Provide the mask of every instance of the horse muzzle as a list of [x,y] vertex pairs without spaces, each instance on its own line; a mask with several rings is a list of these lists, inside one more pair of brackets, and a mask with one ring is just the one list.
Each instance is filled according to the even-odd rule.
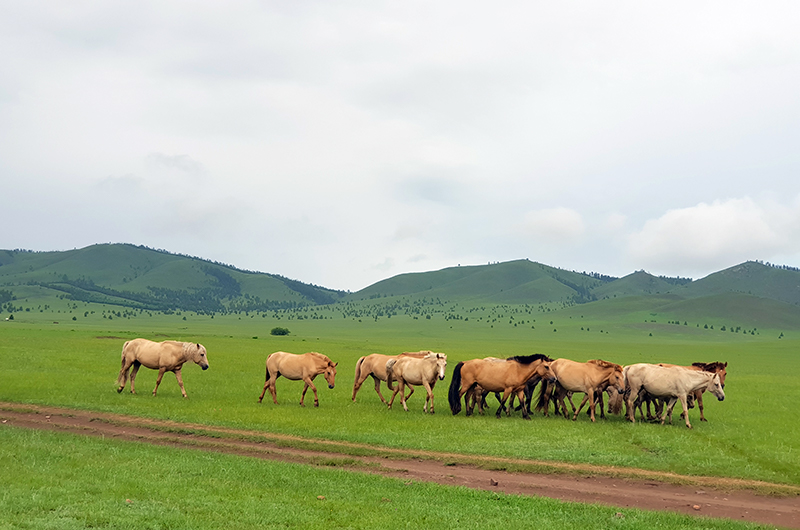
[[332,384],[330,384],[328,385],[329,389],[333,389],[334,387],[334,385]]
[[205,365],[201,365],[202,370],[207,370],[209,367],[209,365],[207,364]]
[[724,401],[725,397],[726,396],[721,396],[723,397],[718,397],[718,401]]

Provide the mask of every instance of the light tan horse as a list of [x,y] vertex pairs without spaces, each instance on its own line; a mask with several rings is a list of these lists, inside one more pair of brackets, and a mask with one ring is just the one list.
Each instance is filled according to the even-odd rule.
[[139,369],[142,365],[159,371],[155,387],[152,393],[154,397],[165,372],[169,371],[174,373],[184,398],[187,397],[182,379],[181,370],[184,363],[192,361],[199,365],[205,371],[209,366],[205,347],[198,343],[170,341],[156,342],[140,338],[125,342],[121,356],[121,368],[118,378],[118,393],[122,392],[127,382],[129,369],[133,367],[130,376],[130,385],[131,393],[135,393],[134,382]]
[[[726,398],[721,383],[719,374],[703,371],[690,370],[682,367],[664,367],[652,364],[640,363],[624,367],[627,390],[628,419],[635,423],[633,401],[644,391],[658,398],[668,398],[667,413],[672,424],[672,410],[678,399],[681,403],[685,414],[686,428],[692,428],[689,419],[687,401],[687,396],[698,390],[709,391],[721,401]],[[662,415],[661,424],[665,423],[665,419]]]
[[[371,376],[374,381],[374,387],[376,392],[384,405],[387,404],[380,391],[380,381],[387,381],[386,364],[389,360],[404,356],[422,358],[431,351],[421,351],[419,352],[405,352],[399,355],[391,356],[376,353],[360,357],[356,364],[352,400],[355,403],[357,393],[366,379]],[[413,387],[408,387],[410,388],[413,394]],[[411,395],[410,392],[406,399]]]
[[[434,414],[434,402],[433,389],[438,379],[443,380],[445,376],[445,371],[447,358],[446,354],[429,352],[422,358],[406,356],[400,356],[394,359],[390,359],[386,364],[387,382],[389,389],[393,390],[393,395],[387,406],[390,410],[398,391],[401,395],[401,402],[405,411],[409,411],[406,402],[407,398],[413,394],[413,385],[423,385],[428,393],[423,408],[423,412],[427,412],[428,402],[430,402],[430,413]],[[408,396],[404,396],[404,388],[407,385],[412,389]],[[399,383],[396,388],[392,385],[395,380]]]
[[[499,418],[510,396],[515,394],[524,406],[525,402],[523,391],[527,382],[531,377],[538,376],[545,380],[554,381],[555,379],[546,356],[539,354],[534,355],[510,357],[504,362],[480,359],[474,359],[464,362],[459,362],[454,369],[448,395],[451,412],[455,415],[459,413],[462,407],[461,402],[463,396],[477,385],[489,392],[502,392],[501,403],[495,415]],[[525,419],[531,418],[523,405],[522,412]],[[471,410],[467,409],[467,415],[471,415]]]
[[571,419],[576,420],[582,408],[588,401],[591,421],[595,422],[595,401],[599,392],[603,392],[610,386],[614,387],[621,394],[625,389],[623,370],[620,365],[602,360],[591,360],[585,363],[578,362],[567,359],[557,359],[551,363],[551,368],[558,381],[554,384],[543,385],[540,391],[539,401],[536,408],[542,411],[547,417],[550,397],[555,397],[557,413],[560,406],[567,418],[566,406],[564,399],[569,392],[581,392],[585,394],[584,398]]
[[266,373],[264,389],[257,402],[261,403],[268,388],[274,403],[278,404],[276,397],[276,381],[278,377],[283,376],[291,380],[301,380],[305,383],[301,396],[300,405],[304,407],[304,397],[309,387],[313,390],[314,398],[314,406],[319,407],[317,390],[313,383],[314,378],[322,373],[330,389],[334,389],[337,363],[333,363],[327,356],[316,352],[311,352],[303,354],[293,354],[285,352],[276,352],[269,355],[266,362]]
[[[696,362],[689,366],[684,366],[682,367],[690,370],[710,372],[719,374],[722,387],[724,390],[727,371],[727,362],[724,363],[720,362],[705,363],[701,362]],[[693,393],[695,402],[697,403],[699,408],[701,421],[707,421],[704,415],[704,407],[702,397],[704,390],[698,390]],[[671,367],[677,365],[673,365],[664,363],[659,363],[659,366]],[[649,416],[649,402],[647,407]]]

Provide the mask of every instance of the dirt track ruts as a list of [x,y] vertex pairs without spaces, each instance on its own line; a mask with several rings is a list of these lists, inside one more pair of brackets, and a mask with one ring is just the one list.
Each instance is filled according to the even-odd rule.
[[[117,414],[22,404],[0,403],[0,420],[2,424],[26,428],[56,430],[92,436],[105,437],[284,461],[323,465],[337,464],[359,471],[410,480],[426,481],[513,494],[542,496],[564,500],[652,510],[667,510],[694,515],[741,520],[800,529],[800,487],[724,478],[686,476],[638,469],[583,465],[399,449],[335,441],[150,419]],[[476,462],[485,467],[524,467],[541,469],[546,472],[511,472],[495,469],[483,469],[469,463]],[[782,492],[781,497],[755,493],[768,490]]]

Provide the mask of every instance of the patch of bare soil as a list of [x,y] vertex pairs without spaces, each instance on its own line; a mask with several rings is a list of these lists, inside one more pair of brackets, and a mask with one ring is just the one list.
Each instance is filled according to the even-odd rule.
[[[743,480],[687,476],[636,469],[567,464],[426,451],[403,450],[360,444],[305,438],[255,431],[231,429],[98,412],[0,402],[0,423],[17,427],[54,430],[92,436],[105,437],[314,465],[345,466],[355,470],[413,481],[426,481],[513,494],[548,497],[562,500],[650,510],[667,510],[694,515],[742,520],[790,528],[800,528],[800,487]],[[776,492],[779,496],[759,494],[766,491]],[[526,471],[533,469],[545,472]]]

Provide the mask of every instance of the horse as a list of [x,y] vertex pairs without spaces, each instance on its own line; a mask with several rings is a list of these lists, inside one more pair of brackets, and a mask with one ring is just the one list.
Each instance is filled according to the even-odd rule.
[[166,371],[174,372],[184,398],[188,398],[182,380],[181,369],[184,363],[192,361],[201,366],[204,371],[209,367],[206,348],[198,343],[171,341],[155,342],[141,338],[125,342],[121,356],[121,369],[117,380],[118,384],[117,392],[121,394],[127,382],[129,368],[133,367],[130,376],[130,387],[131,393],[135,393],[134,382],[139,369],[142,365],[151,369],[158,369],[159,373],[152,395],[156,396],[157,390]]
[[334,389],[337,363],[332,362],[327,356],[316,352],[311,352],[303,354],[293,354],[285,352],[276,352],[269,355],[266,361],[266,378],[263,391],[257,400],[260,404],[268,388],[274,403],[278,404],[276,397],[276,381],[281,375],[291,380],[301,380],[305,383],[301,396],[300,405],[304,407],[304,398],[309,386],[314,394],[314,406],[319,407],[317,390],[312,380],[318,375],[322,373],[330,389]]
[[[477,403],[480,415],[484,415],[484,407],[487,405],[486,396],[490,393],[477,384],[465,393],[465,400],[468,413],[469,416],[472,412]],[[510,415],[511,410],[521,410],[522,407],[526,407],[529,414],[531,413],[530,400],[530,396],[536,386],[543,379],[538,375],[534,374],[526,383],[524,393],[525,397],[525,401],[521,401],[518,406],[514,409],[514,401],[517,396],[513,394],[509,397],[507,409],[507,415]],[[509,359],[503,359],[495,357],[485,357],[483,361],[500,362],[504,362]],[[500,392],[493,392],[499,404],[502,399]],[[552,362],[551,357],[543,356],[543,361]]]
[[586,394],[576,411],[574,409],[573,421],[575,420],[583,407],[588,401],[591,421],[595,423],[595,401],[598,393],[603,391],[610,386],[615,388],[617,392],[622,393],[625,388],[623,372],[621,365],[602,360],[591,360],[585,363],[578,362],[567,359],[557,359],[551,363],[551,369],[557,379],[557,383],[549,383],[540,390],[539,400],[536,409],[544,411],[546,417],[549,406],[549,401],[555,389],[556,409],[557,414],[560,405],[566,418],[567,414],[564,399],[569,392],[582,392]]
[[[490,360],[476,359],[458,363],[455,368],[449,390],[449,404],[453,415],[458,414],[462,408],[461,399],[467,392],[477,385],[490,392],[503,392],[501,402],[495,416],[499,418],[508,398],[512,395],[516,395],[524,405],[523,390],[527,381],[533,377],[537,376],[549,381],[556,380],[545,355],[538,354],[533,355],[509,357],[504,363]],[[531,419],[527,411],[523,406],[523,418]],[[470,416],[472,411],[468,409],[466,414]]]
[[[445,371],[447,358],[446,354],[429,352],[422,358],[410,356],[399,356],[386,362],[387,386],[394,392],[388,406],[391,410],[394,399],[399,391],[401,395],[401,402],[405,411],[409,410],[406,403],[407,398],[411,396],[414,390],[411,385],[423,385],[428,393],[423,408],[423,412],[427,412],[427,406],[430,401],[430,413],[434,415],[434,401],[433,391],[437,378],[441,380],[445,379]],[[404,393],[405,384],[411,388],[411,392],[406,397]],[[397,387],[392,386],[395,379],[398,383]]]
[[[687,396],[698,390],[710,391],[721,402],[725,397],[719,374],[703,371],[692,370],[680,367],[666,367],[643,363],[625,366],[624,371],[626,383],[628,414],[629,421],[635,422],[633,402],[641,391],[645,391],[658,398],[670,398],[667,407],[667,414],[672,424],[672,411],[676,402],[680,399],[685,415],[686,428],[692,428],[689,419],[687,401]],[[661,424],[665,423],[665,419],[662,415]]]
[[[710,372],[719,374],[722,387],[724,390],[727,371],[727,362],[724,363],[720,362],[705,363],[701,362],[696,362],[689,366],[684,366],[682,367],[690,370]],[[708,421],[704,416],[704,409],[702,397],[703,391],[699,390],[694,392],[694,400],[698,405],[700,412],[700,420],[703,421]],[[659,363],[659,366],[670,367],[677,366],[664,363]],[[649,412],[649,404],[648,406],[648,414]]]
[[[422,351],[418,352],[405,352],[399,355],[393,356],[385,355],[376,353],[360,357],[356,364],[352,401],[355,402],[357,393],[366,379],[371,376],[374,381],[374,387],[376,392],[384,405],[387,404],[380,391],[380,381],[387,381],[386,370],[386,363],[391,359],[403,356],[422,358],[430,352],[428,351]],[[413,392],[413,387],[410,387]]]

